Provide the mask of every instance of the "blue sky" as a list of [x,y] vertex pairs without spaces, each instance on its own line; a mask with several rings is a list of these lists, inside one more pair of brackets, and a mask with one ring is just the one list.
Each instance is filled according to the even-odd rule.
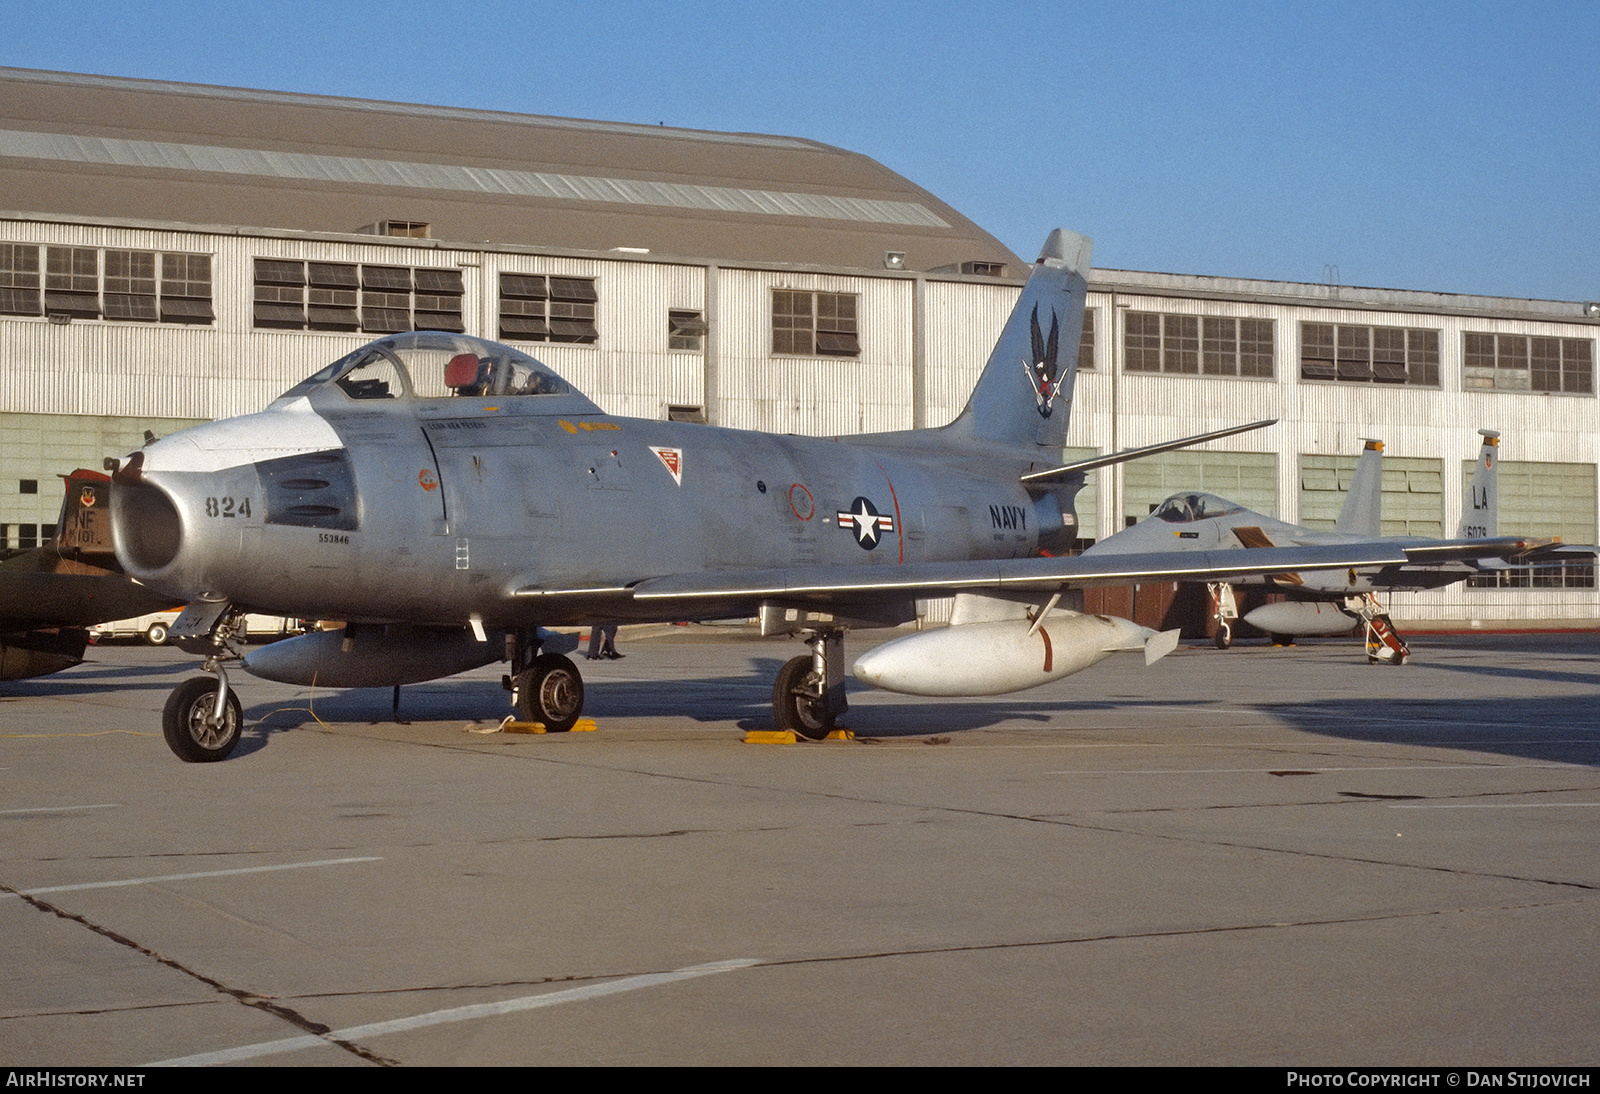
[[1321,282],[1331,264],[1344,284],[1579,300],[1600,300],[1600,37],[1595,4],[1389,3],[834,3],[546,3],[299,0],[229,6],[187,0],[135,3],[5,0],[1,65],[806,137],[870,155],[947,200],[1026,258],[1056,224],[1094,236],[1097,266]]

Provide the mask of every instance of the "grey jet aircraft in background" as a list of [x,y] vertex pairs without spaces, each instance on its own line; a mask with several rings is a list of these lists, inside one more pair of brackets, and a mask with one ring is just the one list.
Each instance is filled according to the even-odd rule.
[[[1363,438],[1364,448],[1351,477],[1333,531],[1372,538],[1381,536],[1382,441]],[[1207,586],[1212,611],[1215,619],[1214,642],[1219,649],[1229,649],[1233,640],[1233,627],[1239,616],[1236,597],[1232,585],[1226,582],[1209,582]],[[1314,627],[1338,612],[1331,605],[1314,607],[1310,624]],[[1340,614],[1341,623],[1338,628],[1330,628],[1326,634],[1350,629],[1348,617]],[[1160,506],[1151,506],[1152,513],[1171,504],[1173,500],[1187,495],[1175,495]],[[1198,532],[1174,532],[1177,538],[1198,538]],[[1290,625],[1304,622],[1291,610]],[[1259,617],[1248,621],[1255,625],[1262,621]]]
[[[1381,537],[1381,441],[1367,441],[1334,529],[1327,532],[1277,520],[1208,493],[1179,493],[1167,498],[1145,520],[1091,547],[1084,556],[1248,549],[1390,543],[1407,551],[1409,561],[1400,565],[1352,567],[1345,571],[1283,572],[1242,578],[1238,584],[1265,584],[1286,593],[1287,600],[1262,605],[1244,616],[1245,622],[1278,636],[1342,635],[1360,623],[1366,632],[1369,660],[1404,664],[1410,652],[1375,596],[1380,592],[1415,591],[1446,587],[1487,569],[1503,567],[1508,557],[1533,557],[1558,544],[1498,535],[1497,473],[1499,433],[1480,428],[1483,439],[1455,538]],[[1227,645],[1225,621],[1219,620],[1218,646]],[[1213,583],[1213,597],[1223,604],[1228,596]]]
[[1126,621],[1076,612],[1062,602],[1074,586],[1149,580],[1208,580],[1297,569],[1406,564],[1407,550],[1388,543],[1257,551],[1053,558],[1074,536],[1073,498],[1091,468],[1252,428],[1265,422],[1060,466],[1071,405],[1091,243],[1061,230],[1050,236],[963,412],[946,427],[833,440],[610,416],[539,362],[503,344],[428,331],[383,338],[358,349],[292,388],[259,413],[194,428],[142,447],[115,468],[111,503],[118,556],[131,576],[188,602],[169,639],[206,659],[207,675],[185,681],[169,697],[162,722],[168,744],[184,761],[222,760],[238,743],[243,715],[226,670],[238,657],[231,640],[244,611],[348,621],[345,628],[289,639],[250,653],[241,666],[268,679],[333,687],[386,686],[437,678],[505,658],[515,711],[556,731],[572,728],[583,707],[583,680],[563,651],[574,643],[547,628],[593,623],[759,617],[763,633],[802,635],[811,651],[784,664],[773,685],[776,723],[805,737],[824,737],[846,707],[843,635],[851,628],[911,622],[917,598],[955,594],[953,625],[896,639],[858,659],[854,674],[872,685],[919,694],[997,694],[1040,685],[1129,648],[1157,658],[1177,641]]

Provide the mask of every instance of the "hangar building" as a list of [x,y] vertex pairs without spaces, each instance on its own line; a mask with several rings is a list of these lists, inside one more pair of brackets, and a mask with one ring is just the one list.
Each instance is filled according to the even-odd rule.
[[[833,434],[940,425],[958,412],[1027,272],[1027,262],[936,197],[869,158],[814,141],[0,68],[0,536],[13,548],[47,537],[60,505],[56,476],[195,422],[252,411],[365,340],[412,327],[457,330],[510,342],[540,357],[611,412],[786,432]],[[1597,511],[1595,357],[1600,305],[1099,269],[1092,280],[1069,455],[1133,447],[1266,416],[1282,419],[1271,429],[1098,472],[1078,502],[1083,539],[1103,538],[1177,489],[1214,491],[1279,518],[1329,526],[1364,436],[1386,441],[1385,519],[1390,532],[1453,533],[1480,426],[1503,433],[1501,530],[1595,543]],[[1492,584],[1395,597],[1396,621],[1593,622],[1600,614],[1592,564],[1571,564]],[[1071,210],[1041,211],[1044,233]]]

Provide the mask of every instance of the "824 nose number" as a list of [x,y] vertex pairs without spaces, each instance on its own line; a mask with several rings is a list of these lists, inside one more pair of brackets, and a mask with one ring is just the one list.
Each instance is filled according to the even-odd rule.
[[227,518],[244,517],[248,518],[251,514],[251,505],[249,497],[237,499],[230,497],[206,497],[205,502],[205,515],[212,518]]

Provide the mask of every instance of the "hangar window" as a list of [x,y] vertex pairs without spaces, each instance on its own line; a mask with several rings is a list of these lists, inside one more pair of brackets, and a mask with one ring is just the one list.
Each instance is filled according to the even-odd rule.
[[212,268],[210,255],[196,254],[162,253],[161,258],[159,314],[161,322],[178,323],[210,323],[215,317],[212,307]]
[[463,282],[460,270],[296,261],[256,258],[254,280],[254,325],[259,328],[298,329],[392,333],[416,329],[442,330],[457,333],[463,332],[462,311]]
[[558,342],[592,344],[597,338],[595,319],[597,296],[594,279],[550,277],[549,341]]
[[140,322],[203,323],[212,322],[210,256],[130,250],[0,243],[0,314],[39,316],[45,313],[56,319],[100,319]]
[[586,344],[596,343],[598,335],[596,321],[598,296],[595,279],[509,273],[500,275],[499,327],[501,340]]
[[377,222],[359,229],[360,233],[424,239],[431,238],[431,224],[427,222],[400,220],[386,220]]
[[61,314],[76,318],[98,318],[101,313],[99,298],[99,254],[95,248],[69,247],[46,247],[45,311],[50,314]]
[[[1538,537],[1557,537],[1570,544],[1592,544],[1596,542],[1596,465],[1527,461],[1501,461],[1497,467],[1498,487],[1497,512],[1499,534]],[[1588,553],[1532,566],[1474,575],[1467,583],[1470,588],[1528,589],[1595,588],[1595,556]],[[1462,490],[1466,490],[1477,464],[1474,460],[1461,461]]]
[[356,331],[359,327],[357,310],[359,281],[356,265],[311,262],[307,268],[307,318],[309,328],[319,330]]
[[1591,340],[1533,336],[1466,332],[1464,336],[1464,387],[1469,390],[1484,389],[1593,394],[1593,344]]
[[413,323],[416,329],[461,333],[465,330],[462,318],[463,279],[460,269],[417,268],[413,271],[414,289],[412,304]]
[[1301,379],[1353,383],[1399,384],[1435,387],[1439,386],[1439,332],[1434,330],[1309,323],[1301,323]]
[[40,298],[41,278],[39,249],[37,245],[0,243],[0,314],[38,316],[42,314]]
[[1086,308],[1084,313],[1083,326],[1080,339],[1077,362],[1079,370],[1092,370],[1094,366],[1095,340],[1095,321],[1096,309]]
[[305,290],[306,276],[304,263],[261,259],[255,259],[254,295],[254,325],[258,327],[292,329],[303,329],[306,325]]
[[707,327],[700,311],[671,309],[668,313],[668,349],[698,352],[704,349],[704,339]]
[[104,313],[106,318],[152,322],[157,319],[156,255],[149,252],[118,250],[107,250],[105,254]]
[[1140,312],[1129,312],[1124,319],[1126,371],[1219,376],[1272,377],[1274,332],[1272,320]]
[[813,356],[858,356],[860,352],[857,318],[857,298],[855,294],[790,290],[773,290],[772,353]]
[[412,288],[411,270],[403,267],[365,265],[361,267],[361,316],[362,330],[371,333],[394,333],[410,329],[410,308]]
[[1596,555],[1589,554],[1571,558],[1473,575],[1467,581],[1467,587],[1478,589],[1592,589],[1596,587]]
[[5,523],[0,525],[0,551],[13,551],[49,545],[55,536],[58,527],[54,524],[15,524]]

